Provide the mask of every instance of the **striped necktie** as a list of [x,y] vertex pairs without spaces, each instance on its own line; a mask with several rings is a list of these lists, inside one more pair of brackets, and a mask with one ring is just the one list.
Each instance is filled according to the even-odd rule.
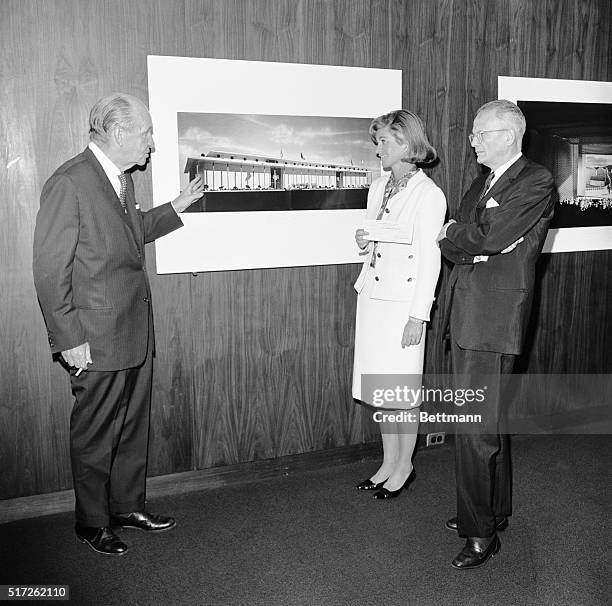
[[127,207],[127,177],[125,173],[121,173],[118,177],[121,185],[119,198],[120,202],[125,214],[128,212]]
[[494,171],[491,171],[487,177],[483,188],[481,192],[479,197],[479,201],[481,201],[484,197],[490,186],[493,179],[494,179],[495,175]]

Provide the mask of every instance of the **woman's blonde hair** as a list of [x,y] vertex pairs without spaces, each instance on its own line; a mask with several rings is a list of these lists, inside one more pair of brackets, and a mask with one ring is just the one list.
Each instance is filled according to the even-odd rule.
[[422,120],[415,114],[407,110],[397,110],[375,118],[369,128],[369,133],[373,142],[377,143],[376,133],[381,129],[388,127],[398,143],[407,144],[409,149],[404,161],[415,164],[427,165],[433,163],[437,158],[437,152],[428,140]]

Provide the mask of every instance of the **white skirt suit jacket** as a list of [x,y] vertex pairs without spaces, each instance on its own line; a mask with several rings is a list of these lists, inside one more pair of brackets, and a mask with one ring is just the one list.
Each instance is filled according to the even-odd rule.
[[[361,390],[361,374],[422,374],[425,345],[425,328],[419,345],[402,348],[401,343],[404,328],[410,316],[425,321],[429,320],[441,264],[441,255],[436,239],[443,225],[447,207],[444,192],[420,169],[408,182],[406,187],[391,197],[380,220],[398,223],[410,234],[408,243],[378,242],[376,246],[371,241],[367,247],[362,270],[354,286],[358,294],[353,381],[353,398],[372,404],[367,394]],[[385,186],[391,174],[387,174],[375,180],[368,191],[366,219],[376,219],[382,204]],[[371,259],[376,254],[375,267],[371,267]],[[403,406],[388,406],[395,409]]]

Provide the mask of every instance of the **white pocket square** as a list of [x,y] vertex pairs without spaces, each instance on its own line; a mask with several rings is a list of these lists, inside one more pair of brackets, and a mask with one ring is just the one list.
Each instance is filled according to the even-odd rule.
[[493,197],[486,201],[485,209],[486,208],[494,208],[499,206],[499,204]]

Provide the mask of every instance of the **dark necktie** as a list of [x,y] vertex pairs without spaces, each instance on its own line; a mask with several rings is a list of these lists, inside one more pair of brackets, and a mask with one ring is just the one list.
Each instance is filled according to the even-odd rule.
[[127,207],[127,177],[125,173],[121,173],[118,177],[121,185],[119,198],[120,202],[125,214],[129,213],[128,212]]
[[483,199],[486,193],[489,188],[491,183],[494,178],[495,174],[492,170],[487,177],[483,188],[481,192],[479,197],[479,201]]

